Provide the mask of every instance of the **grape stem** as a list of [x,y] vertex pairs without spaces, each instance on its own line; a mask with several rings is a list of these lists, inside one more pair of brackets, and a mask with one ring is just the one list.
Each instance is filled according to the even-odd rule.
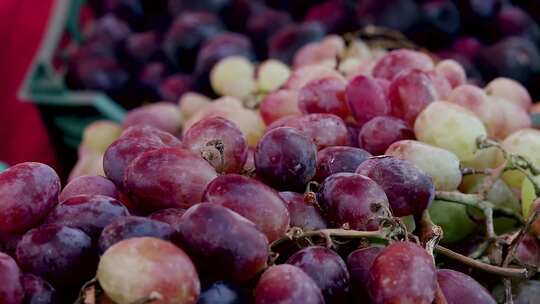
[[435,248],[435,252],[437,253],[458,261],[468,266],[490,273],[505,277],[512,278],[527,279],[529,276],[529,271],[525,268],[518,268],[502,267],[484,263],[479,261],[460,254],[453,251],[447,248],[437,245]]

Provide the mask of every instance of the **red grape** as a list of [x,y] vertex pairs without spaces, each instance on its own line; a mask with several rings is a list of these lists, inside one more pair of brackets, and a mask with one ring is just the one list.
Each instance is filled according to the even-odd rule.
[[167,208],[188,207],[201,201],[204,190],[211,180],[217,177],[217,173],[211,165],[195,153],[184,149],[166,147],[145,152],[139,156],[126,168],[124,186],[132,200],[144,210],[152,211]]
[[8,234],[11,233],[23,233],[39,224],[44,217],[50,212],[58,202],[58,197],[60,190],[60,182],[59,178],[53,169],[46,165],[38,163],[27,162],[18,164],[9,168],[0,174],[0,232]]
[[159,210],[149,215],[148,218],[166,223],[170,225],[176,230],[178,231],[178,227],[177,227],[181,217],[185,213],[186,209],[174,208],[167,208],[169,209],[165,209]]
[[515,256],[517,260],[526,265],[534,267],[540,267],[540,244],[537,238],[530,234],[526,234],[517,247],[515,252]]
[[382,155],[391,144],[397,141],[407,139],[415,139],[414,132],[405,121],[398,118],[387,116],[378,116],[373,118],[364,124],[361,129],[358,136],[358,145],[369,152],[374,155]]
[[183,250],[166,241],[149,237],[142,237],[121,241],[110,248],[102,255],[97,272],[97,279],[107,295],[117,303],[132,303],[143,302],[147,297],[158,294],[161,298],[154,303],[167,304],[196,304],[200,291],[200,281],[196,270],[192,262]]
[[389,200],[392,212],[396,216],[419,215],[432,203],[435,193],[435,188],[432,179],[410,162],[387,156],[367,159],[357,168],[356,173],[366,176],[374,180],[385,192]]
[[24,303],[31,304],[53,304],[58,302],[56,291],[50,284],[41,278],[37,276],[30,274],[26,274],[22,276],[21,281],[24,291],[24,296],[25,300]]
[[158,238],[169,241],[177,241],[177,233],[171,225],[160,221],[138,216],[125,216],[117,218],[108,224],[103,230],[99,239],[99,247],[102,253],[103,252],[115,244],[123,240],[138,237],[151,237]]
[[183,246],[194,260],[201,271],[219,279],[229,279],[233,281],[245,281],[253,277],[266,266],[268,255],[268,241],[264,234],[259,231],[252,222],[233,211],[217,204],[209,203],[200,203],[189,208],[180,220],[179,229]]
[[125,206],[115,199],[106,196],[98,195],[81,195],[72,197],[57,206],[47,217],[45,223],[52,224],[57,224],[79,229],[83,231],[94,240],[97,240],[103,229],[106,226],[116,218],[129,215],[129,213]]
[[[143,126],[145,125],[154,127],[157,129],[173,134],[179,134],[182,124],[182,119],[180,111],[176,104],[169,102],[159,102],[142,106],[128,112],[122,123],[122,127],[126,129],[132,126]],[[172,100],[176,102],[176,99]]]
[[292,60],[295,53],[304,45],[310,42],[317,41],[325,34],[321,24],[310,22],[299,24],[291,24],[283,27],[270,38],[268,44],[268,49],[269,57],[277,59],[289,64]]
[[371,156],[371,154],[363,149],[344,146],[334,146],[322,149],[317,152],[317,171],[314,180],[321,182],[330,175],[342,172],[354,172],[360,164]]
[[290,227],[298,227],[304,230],[314,230],[327,228],[326,222],[320,213],[314,205],[310,203],[304,201],[304,195],[299,193],[293,192],[280,192],[279,195],[285,202],[290,215]]
[[512,289],[513,297],[513,304],[528,304],[535,303],[540,296],[540,281],[534,280],[524,280],[518,282],[514,288],[514,285]]
[[385,216],[388,208],[388,200],[382,188],[375,182],[368,177],[353,173],[337,173],[330,176],[324,180],[319,191],[319,202],[325,213],[327,220],[335,227],[340,227],[344,225],[348,225],[350,229],[361,230],[377,230],[379,226],[380,217]]
[[469,276],[460,272],[448,269],[439,269],[437,272],[437,281],[445,297],[448,304],[495,304],[496,302],[487,290],[475,280]]
[[21,268],[26,272],[40,276],[52,283],[55,287],[66,286],[75,286],[91,278],[95,271],[95,267],[97,263],[97,254],[93,247],[91,238],[85,233],[82,230],[55,224],[47,224],[31,230],[27,232],[17,246],[16,253],[17,261]]
[[415,69],[423,71],[433,70],[434,66],[432,59],[427,55],[421,52],[404,49],[398,49],[390,52],[382,57],[377,63],[373,69],[373,73],[374,77],[387,79],[391,81],[400,73],[409,71]]
[[292,115],[301,114],[298,104],[298,93],[296,90],[280,89],[281,90],[274,91],[265,96],[260,105],[260,114],[266,124],[270,124],[275,121],[283,117]]
[[346,82],[342,78],[330,77],[320,78],[312,80],[301,88],[298,95],[299,101],[299,107],[303,113],[327,113],[336,115],[342,118],[347,118],[349,111],[347,103],[345,99],[345,92]]
[[292,255],[286,262],[298,267],[308,274],[322,291],[326,303],[330,304],[335,303],[341,303],[345,301],[347,297],[347,293],[349,289],[349,274],[345,263],[339,255],[330,249],[318,246],[311,246],[303,249]]
[[349,141],[348,145],[354,147],[358,147],[358,135],[361,128],[361,126],[355,123],[347,122],[346,124],[347,128]]
[[375,259],[370,268],[368,278],[368,288],[371,299],[374,304],[391,303],[406,303],[429,304],[433,302],[437,285],[436,281],[437,277],[436,270],[432,258],[422,247],[410,242],[397,242],[386,247]]
[[389,114],[391,109],[387,93],[385,89],[377,79],[362,75],[358,75],[350,81],[346,88],[346,97],[348,105],[355,120],[361,125],[365,123],[374,117]]
[[373,246],[370,247],[358,249],[349,254],[347,261],[347,266],[350,274],[351,286],[351,291],[357,301],[369,302],[369,296],[367,288],[367,284],[369,276],[369,270],[374,260],[383,249],[383,247]]
[[11,257],[4,253],[0,252],[0,303],[5,304],[19,304],[23,303],[24,292],[23,291],[23,287],[21,284],[21,272],[15,261]]
[[311,65],[298,68],[293,70],[289,78],[285,84],[285,88],[292,90],[299,90],[305,85],[312,80],[320,78],[330,77],[343,78],[343,76],[337,71],[329,67],[323,65],[317,64],[319,65]]
[[215,203],[231,209],[254,223],[259,230],[264,233],[270,242],[274,241],[283,235],[289,227],[290,217],[284,202],[275,190],[256,180],[245,176],[234,174],[226,174],[218,177],[208,184],[203,197],[203,202]]
[[117,199],[119,199],[119,194],[117,189],[113,182],[104,177],[96,175],[84,175],[76,178],[72,180],[66,185],[62,191],[59,196],[59,201],[62,202],[74,196],[83,195],[102,195]]
[[233,122],[221,117],[207,117],[197,122],[186,131],[183,138],[183,147],[203,156],[218,172],[227,173],[237,173],[241,172],[246,161],[248,148],[245,137],[242,132]]
[[284,264],[270,267],[264,272],[259,281],[255,290],[255,304],[295,304],[299,303],[310,304],[321,304],[325,303],[321,290],[313,280],[301,269],[292,265]]
[[257,174],[271,184],[280,189],[293,189],[302,187],[309,182],[315,173],[316,159],[316,148],[310,139],[293,128],[283,127],[271,130],[262,137],[257,146],[255,152],[254,157]]

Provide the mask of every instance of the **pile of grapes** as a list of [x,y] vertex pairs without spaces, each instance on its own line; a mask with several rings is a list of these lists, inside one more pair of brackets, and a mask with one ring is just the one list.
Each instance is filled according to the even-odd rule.
[[530,89],[535,98],[540,96],[536,89],[540,80],[540,30],[537,22],[540,18],[540,13],[536,0],[453,0],[384,0],[331,0],[327,1],[301,0],[89,0],[96,20],[85,27],[83,44],[78,48],[68,48],[66,81],[69,87],[76,90],[86,89],[104,91],[128,109],[146,102],[166,100],[176,102],[183,93],[193,90],[207,94],[212,92],[209,86],[208,73],[216,62],[227,56],[239,55],[258,62],[271,57],[287,64],[292,64],[294,54],[301,46],[320,40],[326,34],[351,32],[368,25],[378,25],[402,32],[418,45],[428,48],[442,58],[451,58],[460,62],[474,83],[483,84],[500,75],[515,79]]

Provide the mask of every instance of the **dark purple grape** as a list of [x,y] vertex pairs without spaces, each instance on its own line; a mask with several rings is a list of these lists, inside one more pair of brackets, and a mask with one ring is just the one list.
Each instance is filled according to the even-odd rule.
[[177,103],[182,95],[193,90],[195,86],[195,82],[194,78],[190,75],[177,73],[169,76],[164,79],[161,83],[158,90],[162,100],[173,102]]
[[117,218],[108,224],[103,230],[99,239],[99,247],[101,252],[105,252],[111,246],[123,240],[138,237],[154,237],[169,241],[176,241],[177,234],[174,228],[168,224],[160,221],[138,216],[126,216]]
[[448,269],[439,269],[437,272],[437,281],[445,297],[448,304],[495,304],[496,302],[487,290],[475,280],[469,276],[460,272]]
[[420,7],[420,11],[421,21],[412,29],[408,33],[412,40],[430,49],[439,49],[449,45],[454,37],[460,29],[460,12],[457,7],[456,4],[451,1],[446,1],[430,0],[423,3]]
[[0,252],[0,300],[2,304],[21,304],[24,296],[23,287],[21,284],[21,272],[15,261],[11,257],[4,253]]
[[140,64],[146,62],[158,52],[159,48],[159,37],[157,32],[153,31],[145,31],[147,32],[135,33],[128,37],[125,43],[124,50],[128,58],[123,58],[123,60],[130,60],[129,64],[138,63]]
[[309,275],[299,268],[295,266],[286,264],[272,266],[264,272],[259,281],[255,290],[255,304],[294,304],[298,303],[309,304],[321,304],[325,303],[321,290]]
[[540,296],[540,282],[536,280],[524,280],[515,285],[518,286],[512,286],[513,300],[514,304],[530,304],[535,302]]
[[368,177],[353,173],[337,173],[330,176],[324,180],[319,191],[319,203],[324,210],[326,219],[335,227],[347,226],[351,229],[360,230],[377,230],[379,227],[380,217],[387,216],[388,200],[382,188],[375,182]]
[[203,197],[203,201],[206,202],[219,204],[236,212],[254,223],[259,230],[264,233],[270,242],[271,242],[283,236],[289,227],[290,217],[284,202],[275,190],[256,180],[245,176],[234,174],[226,174],[218,177],[208,184]]
[[437,276],[436,269],[431,256],[420,246],[410,242],[396,242],[386,247],[374,260],[369,270],[368,283],[368,289],[373,304],[392,303],[406,303],[431,304],[435,297],[435,292],[437,288]]
[[292,22],[290,15],[282,11],[270,9],[264,9],[259,12],[253,14],[247,19],[246,28],[246,32],[250,37],[254,43],[255,49],[260,58],[267,58],[267,47],[269,39],[277,32]]
[[277,59],[286,63],[291,63],[296,52],[303,46],[308,43],[317,41],[322,39],[324,35],[324,30],[320,24],[315,22],[306,22],[301,24],[291,24],[283,28],[274,34],[270,39],[268,52],[270,58]]
[[355,123],[347,122],[346,121],[347,130],[349,141],[348,146],[357,147],[358,147],[358,135],[360,131],[361,127],[361,126]]
[[61,192],[59,196],[59,201],[62,202],[74,196],[83,195],[102,195],[117,199],[119,198],[119,194],[117,189],[113,182],[102,176],[94,175],[84,175],[75,178],[68,183]]
[[53,304],[58,303],[56,291],[50,284],[41,278],[37,276],[30,274],[26,274],[22,276],[21,282],[24,290],[24,304]]
[[186,211],[185,209],[177,208],[167,208],[169,209],[165,209],[159,210],[149,215],[148,218],[166,223],[170,225],[176,230],[178,231],[178,227],[180,220],[180,219],[185,212]]
[[60,190],[60,182],[59,178],[54,170],[48,166],[40,163],[27,162],[15,165],[0,173],[0,233],[11,234],[23,233],[39,224],[42,220],[58,203],[58,197]]
[[357,11],[357,19],[362,26],[376,24],[385,27],[391,28],[400,31],[404,31],[408,29],[418,21],[418,6],[414,0],[392,0],[388,1],[368,0],[358,2]]
[[351,16],[346,10],[346,6],[345,1],[337,1],[329,0],[316,5],[309,9],[306,13],[304,20],[307,21],[317,22],[322,25],[322,26],[326,32],[341,32],[349,28]]
[[254,224],[237,213],[220,205],[211,203],[201,203],[190,207],[182,217],[179,225],[179,229],[183,246],[198,266],[199,270],[217,279],[227,279],[237,282],[245,281],[253,277],[266,266],[268,255],[268,241],[264,234],[257,229]]
[[177,14],[186,10],[204,11],[208,11],[214,13],[218,13],[228,5],[232,0],[168,0],[168,8],[173,14]]
[[317,171],[314,180],[321,182],[330,175],[343,172],[355,172],[356,168],[364,161],[372,155],[363,149],[345,146],[334,146],[332,147],[328,147],[318,151],[317,156]]
[[387,156],[371,158],[365,161],[357,168],[356,173],[366,176],[374,180],[385,192],[388,198],[392,212],[396,216],[418,215],[422,213],[425,209],[429,207],[435,195],[435,189],[431,178],[411,163],[403,160]]
[[197,304],[242,304],[249,303],[248,299],[243,290],[236,286],[232,284],[225,282],[221,281],[217,281],[212,284],[207,288],[201,292],[199,299]]
[[17,261],[23,271],[42,277],[52,284],[57,288],[67,286],[74,286],[90,279],[95,272],[97,264],[97,254],[93,247],[91,238],[85,233],[82,230],[55,224],[47,224],[31,230],[25,234],[19,243],[16,250]]
[[515,256],[517,260],[526,265],[533,267],[540,267],[540,243],[536,237],[530,234],[526,234],[518,245],[515,252]]
[[346,264],[339,255],[330,249],[318,246],[310,246],[299,251],[294,254],[287,260],[287,264],[291,264],[298,267],[311,277],[321,290],[325,299],[325,303],[329,304],[336,303],[342,303],[346,300],[349,287],[349,275]]
[[92,27],[92,29],[89,33],[87,39],[97,40],[104,42],[113,46],[118,44],[123,41],[130,35],[131,31],[127,23],[113,14],[106,14],[95,21]]
[[414,132],[405,121],[398,118],[387,116],[378,116],[373,118],[364,124],[361,129],[358,136],[358,145],[374,155],[382,155],[390,145],[396,141],[415,138]]
[[260,176],[272,185],[280,189],[297,189],[302,187],[307,184],[315,174],[316,166],[316,148],[312,141],[295,129],[286,127],[280,127],[272,130],[266,133],[261,139],[257,145],[254,156],[257,173]]
[[57,224],[79,229],[83,231],[95,241],[98,239],[103,229],[116,218],[129,215],[127,208],[119,201],[110,197],[99,195],[81,195],[72,197],[57,206],[48,216],[44,222],[48,224]]
[[349,254],[347,261],[347,265],[350,276],[351,283],[350,288],[354,298],[359,302],[366,302],[370,301],[367,286],[370,268],[377,255],[385,248],[376,246],[372,246],[370,247],[358,249]]
[[66,78],[69,79],[68,86],[72,88],[92,90],[100,90],[112,94],[119,92],[128,83],[129,75],[125,69],[113,58],[99,57],[85,57],[72,62],[67,73]]
[[290,217],[290,227],[298,227],[304,230],[314,230],[328,228],[325,220],[320,213],[317,208],[313,203],[305,202],[304,195],[299,193],[293,192],[280,192],[279,194],[281,198],[285,201]]

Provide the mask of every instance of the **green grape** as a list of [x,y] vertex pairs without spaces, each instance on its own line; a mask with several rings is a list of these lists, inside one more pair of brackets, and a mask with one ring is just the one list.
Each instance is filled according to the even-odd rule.
[[[508,136],[501,144],[504,149],[509,153],[519,155],[525,157],[535,166],[540,166],[540,154],[537,152],[540,151],[540,130],[532,129],[522,129]],[[524,174],[515,170],[504,172],[503,176],[504,180],[512,187],[517,188],[521,188],[524,177]],[[499,158],[503,158],[500,154]]]
[[[529,179],[524,179],[521,190],[521,204],[522,210],[521,210],[523,217],[527,217],[530,213],[532,204],[537,197],[533,184]],[[536,178],[540,181],[540,176]]]
[[429,209],[429,211],[432,221],[443,229],[443,237],[441,241],[443,243],[452,243],[463,239],[473,231],[475,227],[475,223],[468,216],[465,206],[453,203],[434,200]]

